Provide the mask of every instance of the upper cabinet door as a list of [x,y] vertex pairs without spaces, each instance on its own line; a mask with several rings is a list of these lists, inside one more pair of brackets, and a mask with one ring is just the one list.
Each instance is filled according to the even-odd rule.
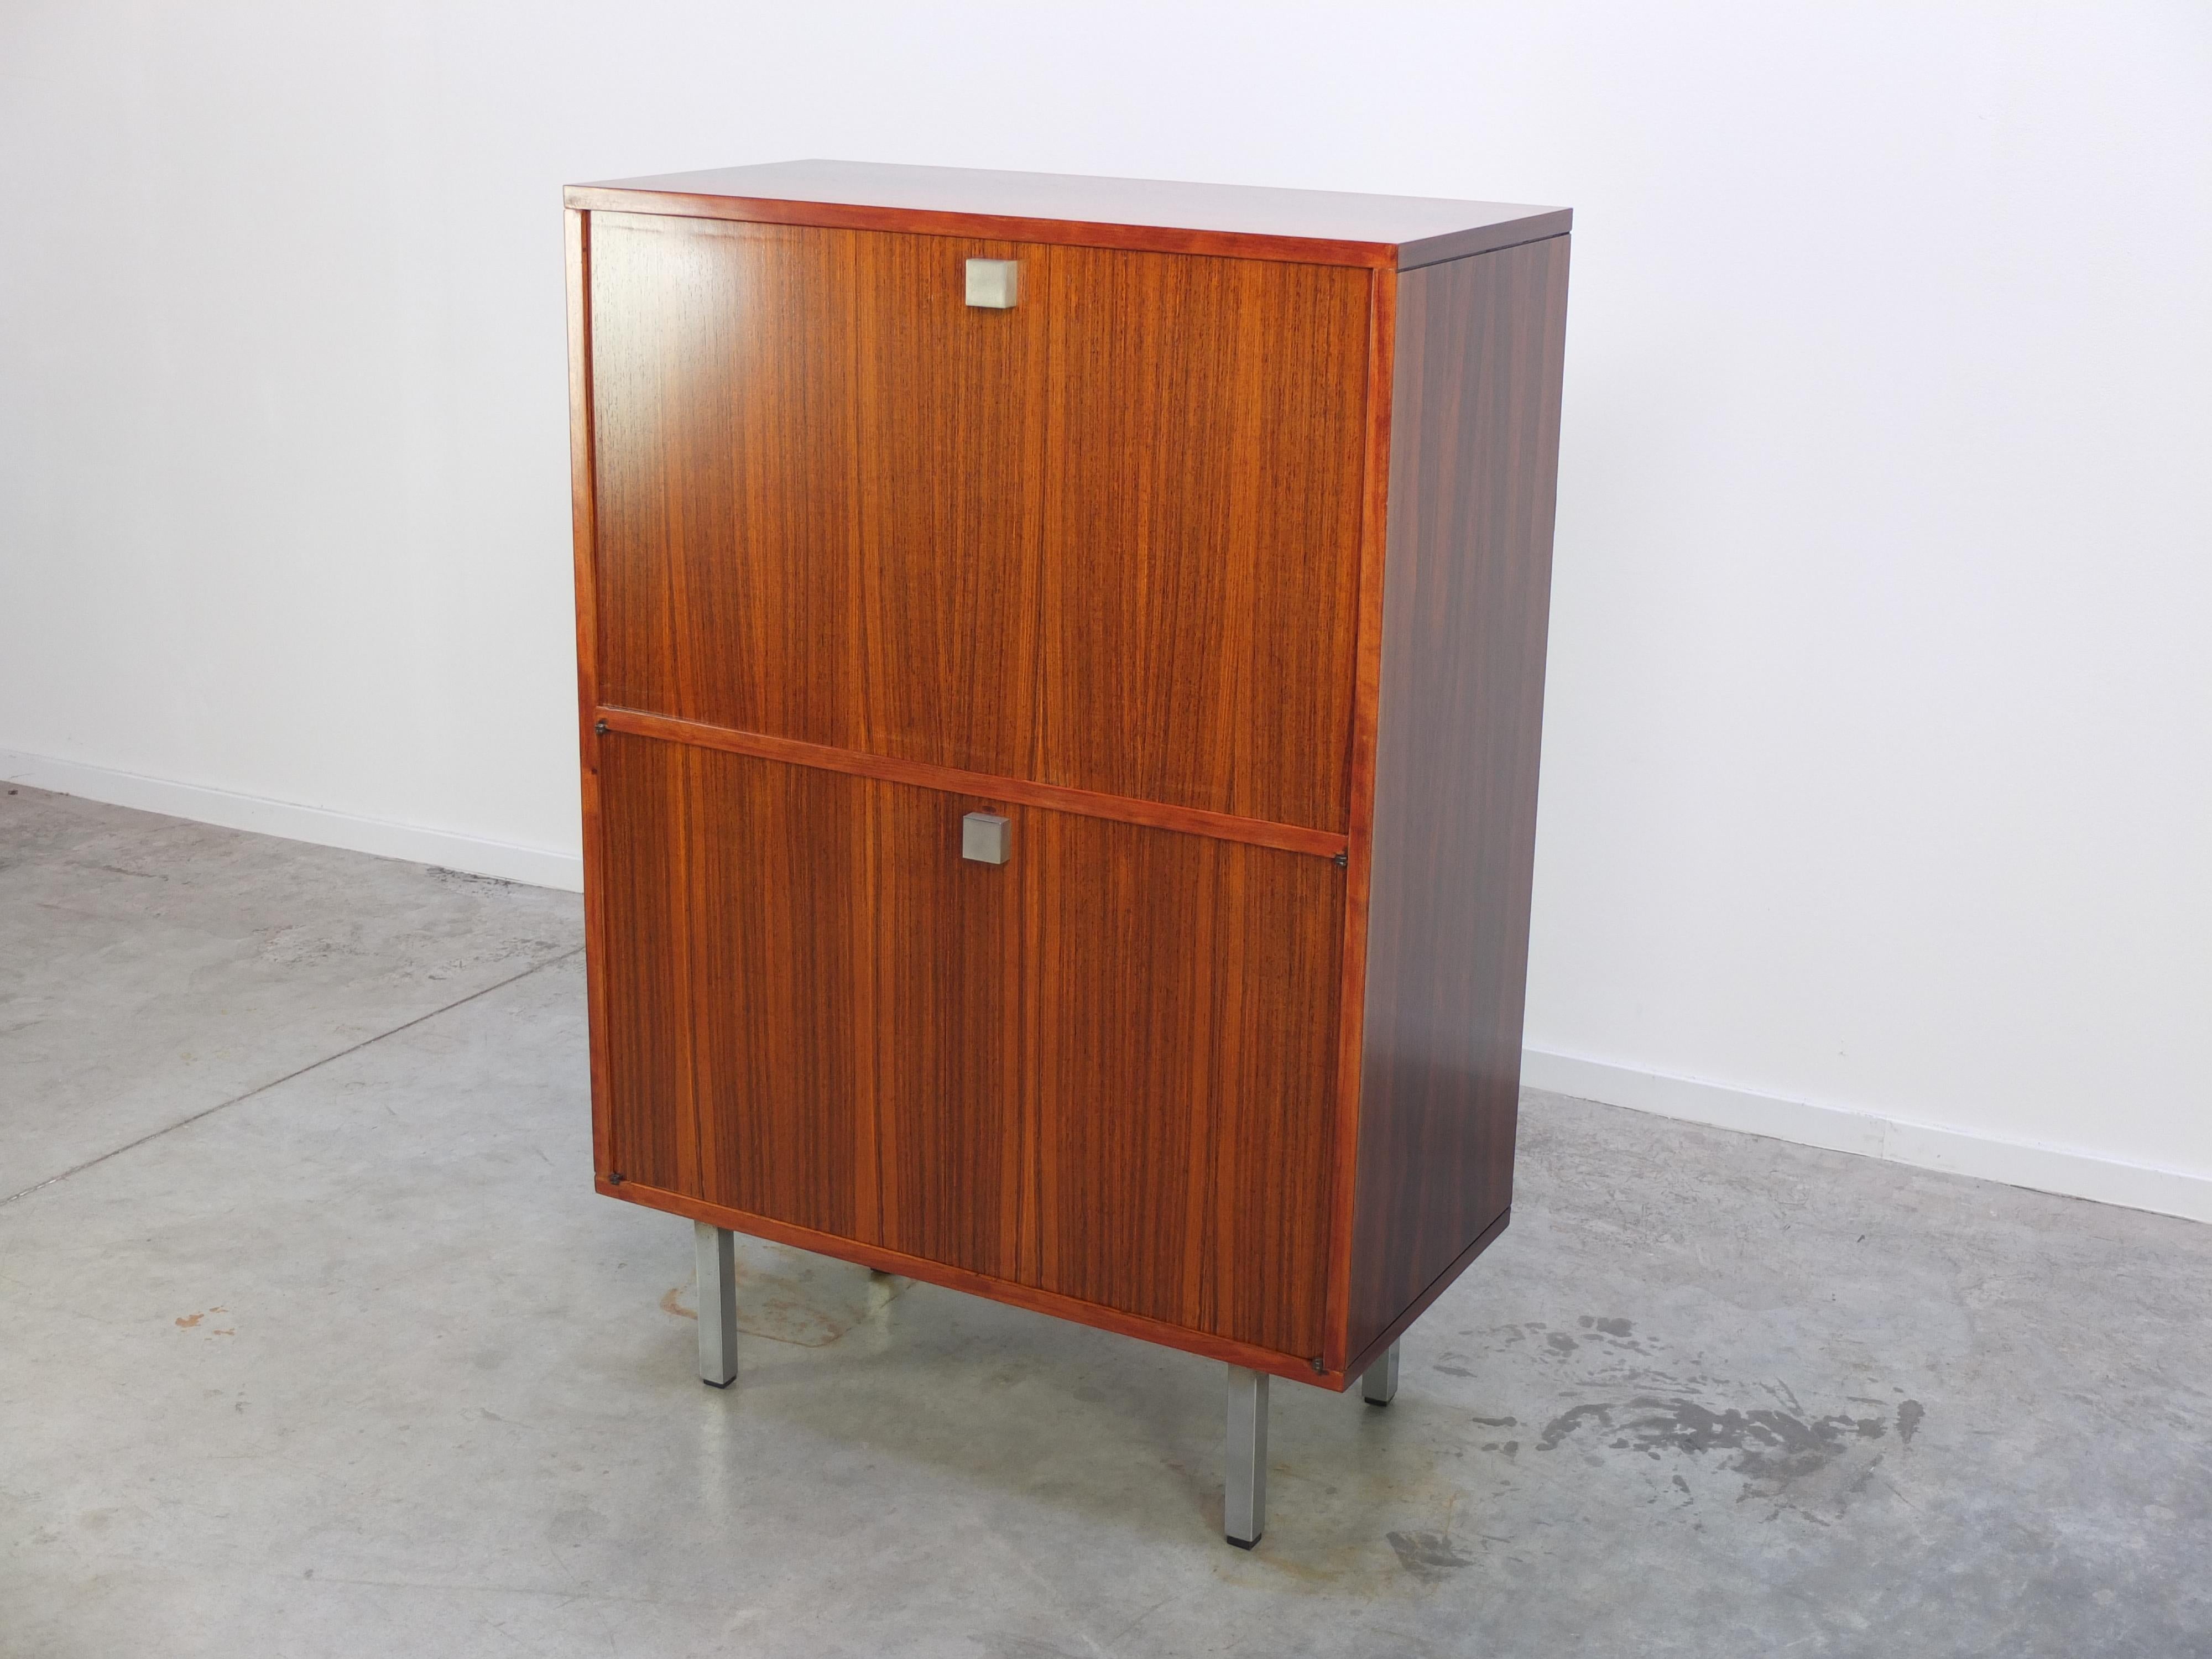
[[[1370,274],[1359,269],[596,212],[590,226],[591,362],[597,501],[600,696],[605,703],[822,744],[1322,829],[1346,828]],[[969,305],[964,266],[975,258],[1018,264],[1013,305]]]
[[599,696],[607,704],[812,743],[1002,775],[1027,770],[1031,744],[1036,527],[1041,510],[1042,312],[969,307],[963,295],[964,258],[1012,248],[921,237],[600,212],[590,224],[591,374],[596,495]]
[[1040,268],[1039,296],[1051,315],[1038,738],[1043,781],[1340,832],[1346,828],[1370,273],[1347,268],[1057,246],[1024,251]]

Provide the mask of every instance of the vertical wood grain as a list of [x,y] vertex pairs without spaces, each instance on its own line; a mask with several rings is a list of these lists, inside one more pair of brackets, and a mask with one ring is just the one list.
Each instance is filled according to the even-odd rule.
[[1349,1348],[1355,1358],[1506,1215],[1510,1206],[1525,979],[1563,358],[1569,240],[1564,236],[1403,273],[1398,278],[1395,380],[1376,752]]
[[1359,541],[1369,276],[1362,270],[1057,246],[1024,250],[1041,274],[1035,301],[1049,316],[1038,774],[1042,781],[1339,831],[1345,826]]
[[1108,821],[1031,811],[1017,822],[1029,923],[1038,1152],[1039,1285],[1075,1297],[1310,1358],[1321,1356],[1334,1105],[1341,872],[1321,859]]
[[1018,1275],[1022,1074],[1018,1021],[1019,908],[1013,873],[959,857],[959,816],[975,804],[932,791],[616,733],[602,740],[605,902],[615,917],[603,974],[609,1003],[609,1086],[599,1104],[622,1172],[659,1189],[1010,1279]]
[[875,1046],[876,1180],[882,1194],[879,1221],[870,1237],[888,1248],[1020,1280],[1029,1257],[1020,1204],[1030,1146],[1018,1009],[1024,986],[1018,876],[1014,870],[961,857],[961,817],[969,811],[1006,810],[983,799],[874,784],[869,790],[872,1017],[882,1038]]
[[960,815],[993,804],[911,787],[617,733],[602,740],[606,902],[620,919],[607,956],[609,1088],[599,1105],[619,1170],[653,1188],[1311,1359],[1321,1356],[1334,1109],[1341,872],[1315,856],[1013,805],[1013,862],[995,867],[959,856]]
[[872,996],[878,927],[868,821],[875,806],[867,785],[830,774],[678,748],[692,792],[669,839],[688,849],[692,870],[683,902],[690,919],[694,999],[689,1010],[695,1054],[704,1196],[734,1207],[838,1234],[872,1238],[878,1226],[866,1178],[872,1172],[880,1046],[890,1037]]
[[1020,770],[1030,749],[1040,412],[1034,405],[1044,315],[1036,307],[987,312],[963,304],[963,258],[1012,249],[928,238],[601,213],[594,225],[592,329],[602,630],[601,696],[611,704],[744,730],[990,772]]
[[[590,264],[603,700],[611,706],[793,740],[1341,833],[1348,791],[1369,275],[1358,270],[599,213]],[[1018,258],[1024,270],[1022,302],[1005,312],[966,307],[961,264],[967,256]]]
[[684,827],[690,821],[686,751],[675,747],[614,737],[597,744],[598,853],[586,875],[607,922],[590,967],[598,1024],[594,1032],[597,1068],[604,1080],[594,1088],[595,1138],[605,1146],[604,1171],[679,1194],[700,1194],[700,1133],[695,1085],[691,925]]

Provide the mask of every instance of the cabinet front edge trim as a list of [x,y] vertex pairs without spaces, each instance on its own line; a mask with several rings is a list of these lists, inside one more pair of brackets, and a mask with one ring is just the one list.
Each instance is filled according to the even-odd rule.
[[1343,833],[963,769],[928,763],[872,754],[629,709],[601,706],[595,718],[608,731],[976,797],[1211,837],[1299,854],[1334,858],[1347,849],[1348,839]]

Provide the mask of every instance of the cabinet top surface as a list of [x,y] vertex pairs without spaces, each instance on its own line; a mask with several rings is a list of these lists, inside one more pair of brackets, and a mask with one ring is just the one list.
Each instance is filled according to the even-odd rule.
[[955,234],[1000,234],[1016,239],[1267,257],[1405,269],[1565,233],[1571,223],[1569,210],[1534,205],[1285,189],[804,159],[570,185],[567,202],[574,208],[700,213],[708,216]]

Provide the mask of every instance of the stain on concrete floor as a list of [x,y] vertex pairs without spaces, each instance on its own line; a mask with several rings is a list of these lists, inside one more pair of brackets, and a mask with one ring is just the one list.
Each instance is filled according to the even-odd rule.
[[[738,1328],[741,1334],[806,1347],[823,1347],[836,1342],[863,1322],[879,1314],[914,1282],[902,1277],[874,1272],[853,1264],[740,1235],[734,1251]],[[665,1314],[696,1322],[696,1281],[667,1289],[658,1304]]]

